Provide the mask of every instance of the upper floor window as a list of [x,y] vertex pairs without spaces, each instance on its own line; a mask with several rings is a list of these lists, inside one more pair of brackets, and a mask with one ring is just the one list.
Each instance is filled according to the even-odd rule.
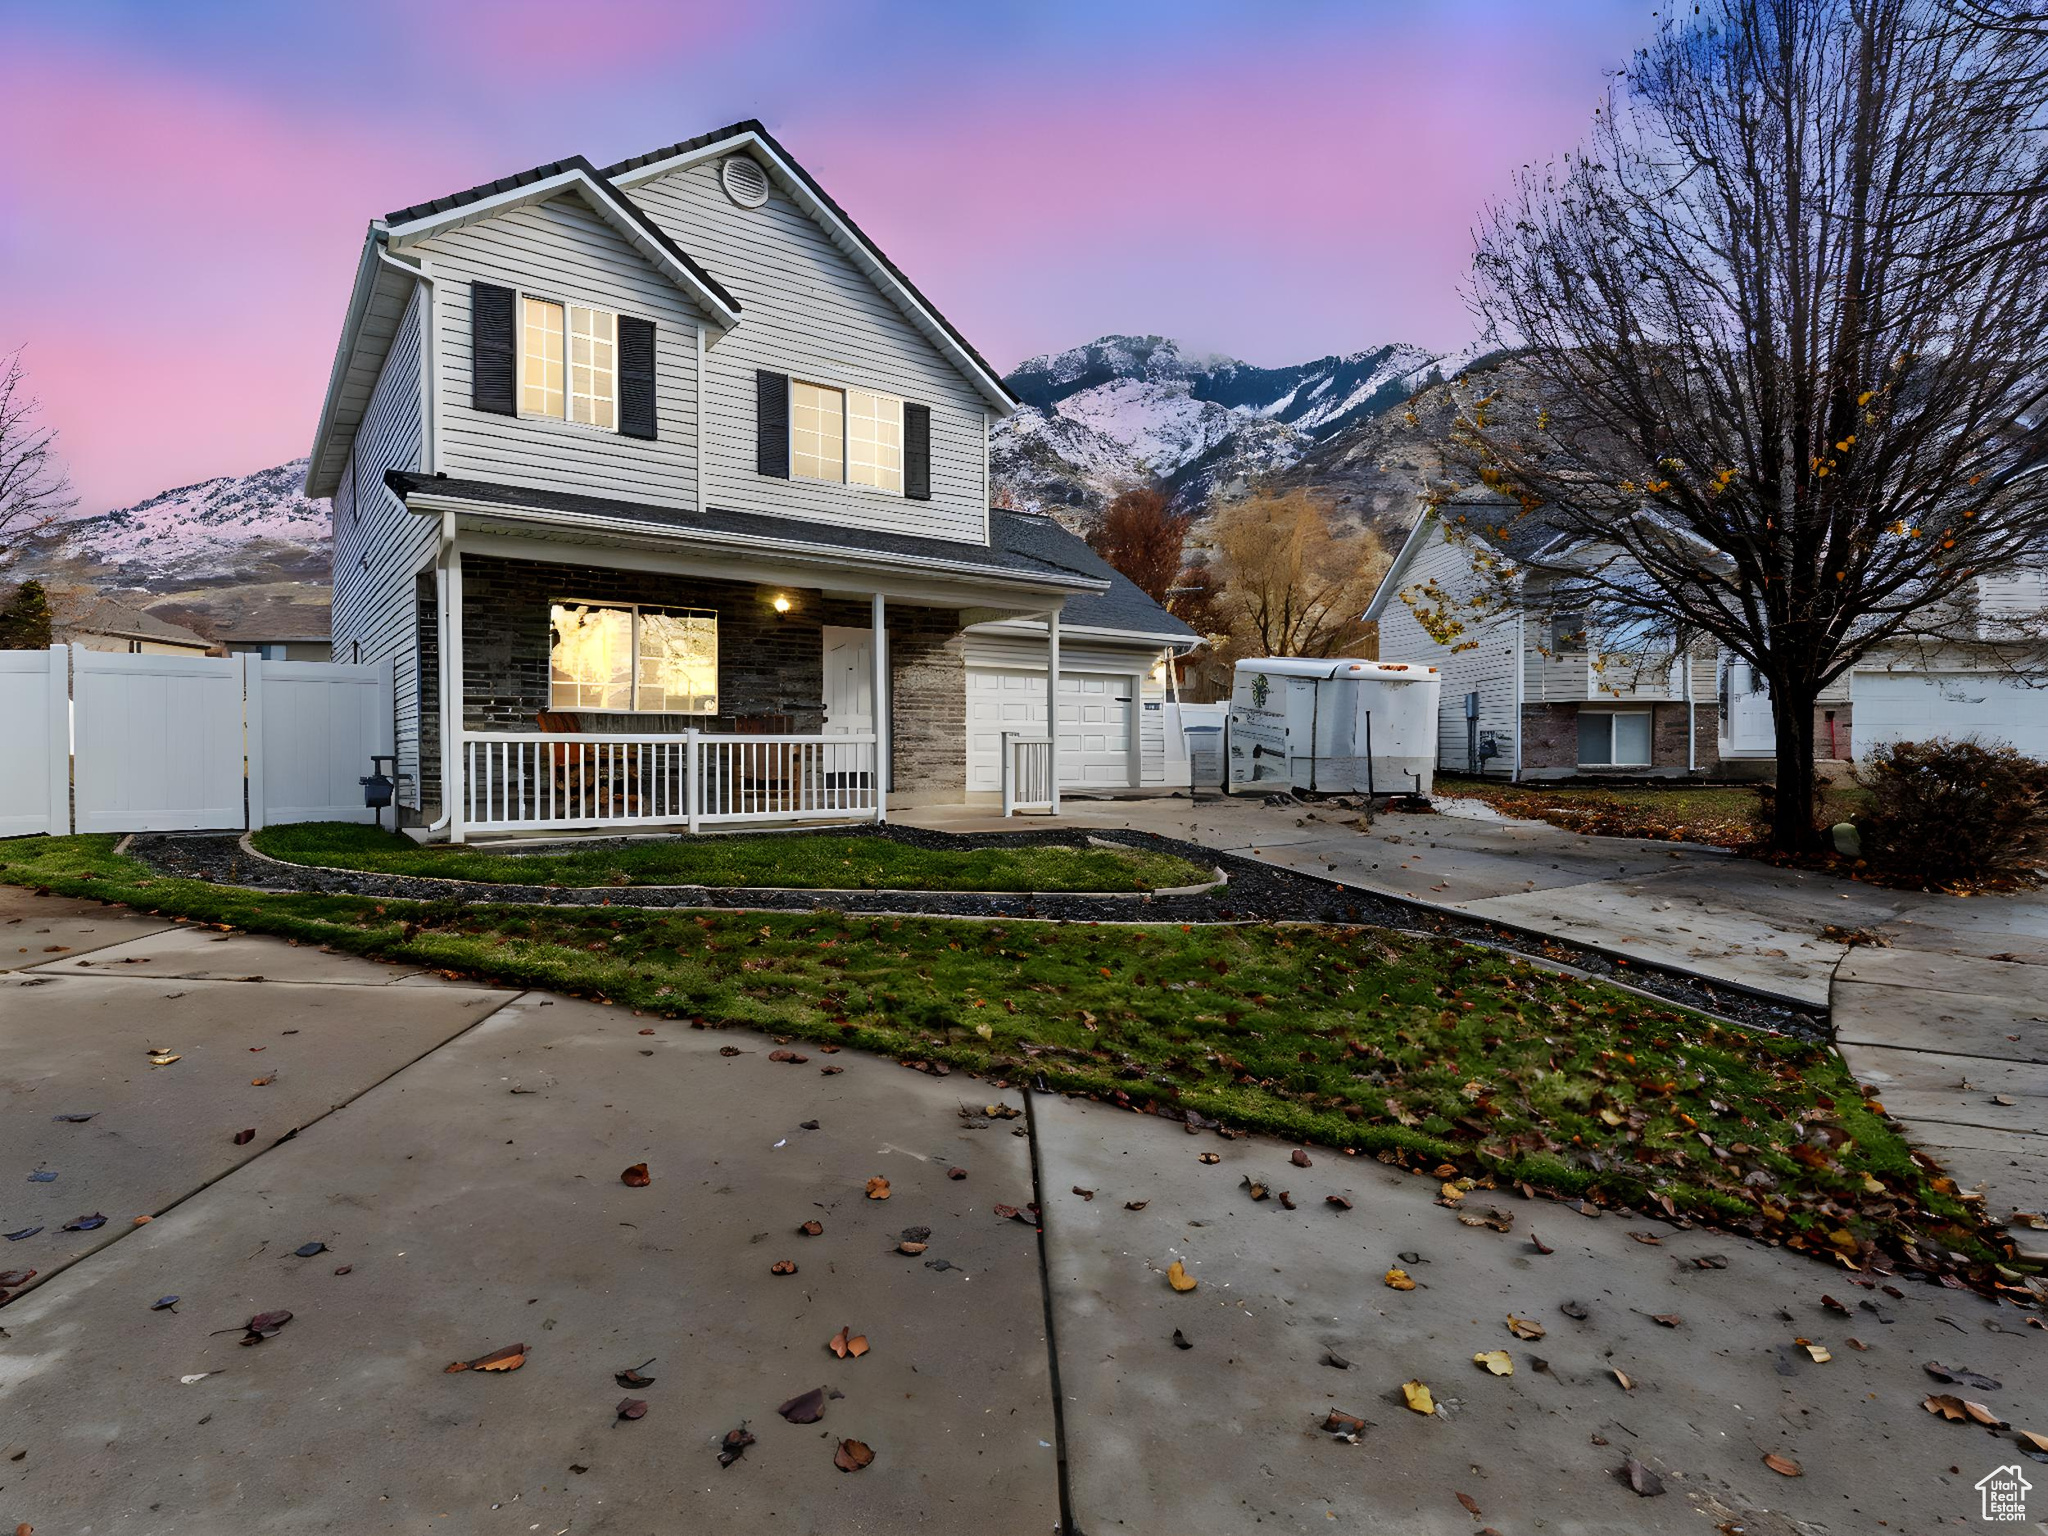
[[611,312],[521,296],[520,407],[522,414],[551,416],[607,430],[616,430],[617,316]]
[[900,398],[859,390],[846,390],[791,380],[791,473],[799,478],[863,485],[899,495],[904,491],[904,403]]

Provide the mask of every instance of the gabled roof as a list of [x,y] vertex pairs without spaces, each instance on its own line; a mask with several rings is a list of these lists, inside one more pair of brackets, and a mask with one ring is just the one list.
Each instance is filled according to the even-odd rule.
[[570,190],[576,191],[650,261],[673,278],[717,323],[728,328],[740,322],[740,303],[632,201],[581,154],[403,209],[386,216],[385,240],[396,251],[440,233],[530,202],[542,201]]
[[750,148],[786,193],[823,226],[834,241],[976,387],[1002,417],[1012,413],[1019,403],[989,364],[759,121],[750,119],[606,166],[602,175],[626,190],[699,160]]
[[1370,600],[1362,619],[1376,622],[1405,585],[1408,572],[1427,544],[1430,534],[1440,527],[1445,511],[1462,519],[1470,533],[1522,563],[1532,560],[1558,541],[1560,531],[1540,514],[1517,511],[1515,503],[1489,493],[1477,492],[1451,498],[1442,503],[1425,505]]

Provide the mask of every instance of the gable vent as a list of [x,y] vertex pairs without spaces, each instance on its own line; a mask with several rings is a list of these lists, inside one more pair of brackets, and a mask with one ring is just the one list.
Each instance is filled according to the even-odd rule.
[[721,185],[731,200],[742,207],[753,208],[762,206],[768,200],[769,186],[765,172],[758,163],[748,156],[736,154],[721,160],[719,171]]

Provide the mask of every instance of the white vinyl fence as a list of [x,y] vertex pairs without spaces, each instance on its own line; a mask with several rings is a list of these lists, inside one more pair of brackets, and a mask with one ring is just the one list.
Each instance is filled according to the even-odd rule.
[[392,752],[393,718],[390,667],[268,661],[254,656],[206,657],[101,652],[59,645],[44,652],[0,652],[0,704],[11,727],[0,739],[0,835],[260,828],[269,823],[316,820],[371,820],[358,780],[371,771],[371,756]]

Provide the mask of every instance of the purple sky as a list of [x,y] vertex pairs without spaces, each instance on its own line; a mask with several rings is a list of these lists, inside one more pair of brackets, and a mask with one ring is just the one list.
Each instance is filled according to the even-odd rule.
[[1471,339],[1459,291],[1474,215],[1516,167],[1576,143],[1606,80],[1656,23],[1648,0],[1351,0],[1030,0],[1030,4],[879,0],[686,0],[292,0],[11,0],[0,33],[0,350],[20,345],[88,511],[197,479],[268,466],[306,451],[365,221],[391,209],[578,151],[601,164],[744,117],[760,117],[999,368],[1109,332],[1157,333],[1269,366],[1396,341],[1449,349]]

